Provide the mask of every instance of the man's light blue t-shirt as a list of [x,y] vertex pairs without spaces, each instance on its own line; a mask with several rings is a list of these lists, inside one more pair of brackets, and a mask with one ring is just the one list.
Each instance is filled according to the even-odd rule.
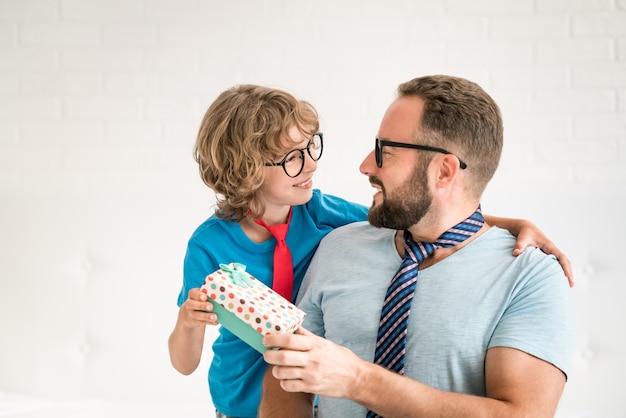
[[[515,348],[551,363],[566,374],[573,351],[574,341],[573,307],[568,282],[557,260],[535,248],[529,248],[516,258],[511,255],[516,238],[506,231],[494,226],[468,244],[440,262],[420,271],[409,320],[406,350],[406,376],[441,390],[486,396],[484,365],[488,348],[499,346]],[[351,350],[364,360],[373,361],[380,313],[388,284],[401,263],[394,241],[395,230],[373,228],[367,223],[355,223],[336,230],[323,240],[301,287],[299,306],[307,313],[303,326],[311,331]],[[319,417],[350,417],[365,416],[366,409],[352,401],[319,397]]]

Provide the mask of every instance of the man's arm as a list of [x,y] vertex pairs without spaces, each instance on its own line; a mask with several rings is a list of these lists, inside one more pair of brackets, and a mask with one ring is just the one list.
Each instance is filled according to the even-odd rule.
[[280,381],[273,376],[272,371],[273,367],[270,366],[265,375],[262,388],[262,399],[258,411],[258,418],[265,418],[286,417],[301,418],[313,418],[313,409],[314,395],[308,393],[298,392],[288,392],[282,389],[280,385]]
[[[367,364],[365,377],[361,380],[362,385],[356,384],[353,394],[353,400],[386,417],[425,416],[452,417],[481,417],[485,416],[528,417],[553,417],[565,384],[565,378],[562,372],[552,365],[518,350],[507,348],[493,348],[488,351],[486,362],[487,397],[482,397],[441,391],[405,377],[390,372],[373,364]],[[373,386],[365,382],[379,382]]]
[[485,220],[488,224],[497,226],[508,231],[518,239],[514,247],[513,254],[516,256],[520,254],[529,246],[537,247],[547,254],[554,255],[558,260],[569,282],[570,287],[574,286],[573,270],[570,261],[564,253],[557,248],[556,244],[547,237],[536,225],[529,221],[524,219],[504,218],[487,215],[484,215]]
[[272,374],[281,381],[281,386],[285,391],[317,393],[324,396],[347,398],[359,403],[385,417],[425,416],[451,417],[471,417],[494,416],[519,417],[553,417],[565,384],[565,377],[559,369],[544,361],[516,349],[498,347],[489,350],[486,359],[486,377],[487,397],[482,397],[441,391],[392,372],[380,366],[364,361],[347,349],[302,330],[297,335],[267,335],[263,343],[281,350],[268,350],[265,354],[265,360],[274,366]]

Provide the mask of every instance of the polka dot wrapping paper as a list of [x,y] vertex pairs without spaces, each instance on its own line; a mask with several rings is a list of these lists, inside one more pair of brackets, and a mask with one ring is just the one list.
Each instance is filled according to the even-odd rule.
[[208,297],[213,305],[213,311],[217,314],[219,323],[231,332],[257,350],[262,353],[267,349],[262,343],[263,335],[271,333],[280,334],[286,334],[295,332],[304,320],[305,313],[283,297],[249,274],[245,272],[245,266],[239,263],[220,264],[220,269],[208,275],[201,289]]

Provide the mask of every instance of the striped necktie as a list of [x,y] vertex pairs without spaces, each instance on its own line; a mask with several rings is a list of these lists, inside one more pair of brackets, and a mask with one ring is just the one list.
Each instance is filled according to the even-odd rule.
[[[475,233],[480,230],[484,223],[480,205],[476,211],[468,218],[442,234],[434,243],[411,241],[411,235],[408,231],[404,230],[404,240],[405,254],[399,269],[393,278],[388,288],[381,313],[374,362],[400,374],[404,374],[407,327],[410,309],[416,287],[418,272],[418,265],[438,248],[451,247],[464,241]],[[380,417],[380,416],[369,410],[366,418]]]

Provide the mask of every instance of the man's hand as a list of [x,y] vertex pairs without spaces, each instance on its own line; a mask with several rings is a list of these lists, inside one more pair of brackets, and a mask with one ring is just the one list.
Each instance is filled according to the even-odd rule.
[[329,397],[351,398],[350,392],[355,386],[354,382],[359,380],[360,367],[363,362],[359,357],[347,349],[315,335],[300,327],[296,334],[284,335],[271,334],[265,336],[263,340],[264,345],[271,348],[278,348],[278,350],[267,350],[264,355],[265,362],[274,365],[272,373],[275,378],[279,380],[283,390],[290,392],[302,392],[313,393]]

